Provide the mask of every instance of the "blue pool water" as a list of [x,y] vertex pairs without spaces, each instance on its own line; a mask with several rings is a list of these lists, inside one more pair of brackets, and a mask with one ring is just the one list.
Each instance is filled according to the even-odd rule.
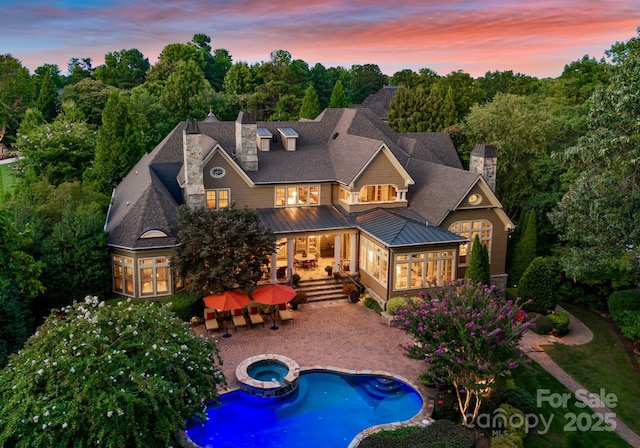
[[261,381],[277,381],[282,382],[290,369],[285,364],[271,360],[262,360],[253,363],[248,367],[247,372],[251,377]]
[[218,407],[210,407],[207,411],[208,419],[203,426],[198,425],[190,427],[186,432],[195,443],[206,448],[232,448],[303,447],[308,448],[347,447],[359,432],[374,425],[407,420],[414,416],[421,410],[422,400],[418,392],[406,384],[390,378],[372,375],[348,375],[324,371],[300,373],[298,391],[285,399],[268,399],[252,397],[240,391],[231,392],[222,396]]

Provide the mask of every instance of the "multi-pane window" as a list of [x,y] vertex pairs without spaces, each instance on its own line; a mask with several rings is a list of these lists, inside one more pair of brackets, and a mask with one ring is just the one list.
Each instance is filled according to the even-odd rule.
[[207,208],[216,210],[228,208],[230,207],[230,189],[216,189],[212,190],[206,190],[206,204]]
[[481,244],[487,247],[489,255],[491,254],[492,224],[486,220],[472,220],[468,221],[458,221],[449,226],[448,230],[470,240],[469,242],[461,244],[459,250],[459,265],[464,266],[468,264],[469,257],[471,253],[473,242],[476,235],[479,236]]
[[150,296],[155,295],[168,294],[170,290],[169,261],[167,257],[157,257],[153,258],[139,259],[140,291],[142,296]]
[[292,185],[294,186],[280,187],[275,187],[275,203],[276,207],[292,207],[314,205],[319,205],[319,193],[320,189],[319,185]]
[[395,260],[395,289],[416,289],[441,285],[453,279],[453,271],[454,251],[450,250],[446,251],[438,251],[396,255]]
[[133,270],[133,259],[129,257],[125,257],[116,255],[112,255],[113,275],[113,291],[128,295],[134,295]]
[[366,186],[362,187],[359,193],[358,201],[362,203],[373,202],[392,202],[396,201],[397,197],[396,188],[394,185],[375,185],[371,186]]
[[387,285],[388,269],[388,254],[387,250],[370,241],[365,238],[361,238],[360,247],[360,269],[368,274],[380,283],[385,286]]

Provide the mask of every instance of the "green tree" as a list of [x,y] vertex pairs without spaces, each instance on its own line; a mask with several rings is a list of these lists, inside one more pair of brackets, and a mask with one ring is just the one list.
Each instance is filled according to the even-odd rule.
[[237,62],[230,67],[224,79],[223,85],[224,91],[228,94],[235,94],[240,95],[252,93],[255,87],[252,74],[246,62]]
[[482,77],[477,78],[476,85],[483,92],[482,98],[484,102],[491,102],[497,93],[520,95],[529,95],[535,93],[540,87],[537,78],[532,77],[518,73],[514,74],[512,70],[488,72]]
[[94,80],[90,78],[85,78],[76,83],[68,85],[62,90],[61,99],[62,103],[73,101],[77,107],[84,115],[88,123],[98,127],[101,123],[101,115],[110,93],[116,90],[114,87],[106,85],[100,81]]
[[110,192],[130,170],[140,158],[144,152],[136,138],[139,134],[135,132],[135,128],[129,110],[129,106],[127,98],[117,90],[110,94],[102,114],[102,126],[98,129],[93,168],[86,174],[97,183],[97,187],[99,191],[106,193]]
[[134,88],[131,92],[128,103],[129,107],[129,112],[136,135],[135,139],[139,144],[142,150],[148,152],[152,150],[175,126],[177,122],[172,120],[158,97],[153,94],[144,85]]
[[465,273],[464,279],[470,279],[473,284],[491,285],[490,267],[487,247],[481,244],[479,236],[476,234],[474,239],[469,261],[469,265]]
[[191,62],[197,66],[204,76],[204,70],[206,65],[205,52],[194,43],[173,43],[164,47],[158,58],[158,62],[150,68],[147,74],[147,81],[153,82],[157,81],[162,84],[167,81],[170,75],[176,70],[179,63],[187,63]]
[[75,105],[71,101],[62,104],[62,111],[52,123],[48,123],[20,132],[20,137],[17,146],[22,152],[23,158],[18,163],[27,171],[27,175],[32,175],[36,177],[45,177],[54,185],[58,185],[63,182],[82,178],[84,171],[93,163],[95,142],[95,131],[84,121],[80,120],[81,114],[75,109]]
[[313,68],[310,69],[310,76],[311,82],[318,96],[321,107],[321,109],[328,107],[334,82],[328,70],[320,63],[316,63]]
[[219,367],[222,362],[214,342],[196,335],[170,311],[169,306],[150,303],[135,305],[128,302],[108,306],[89,295],[84,301],[53,312],[20,352],[11,358],[8,365],[0,374],[0,446],[32,447],[70,446],[141,447],[177,445],[176,435],[193,418],[204,418],[203,410],[210,400],[217,400],[217,388],[226,384]]
[[161,103],[168,112],[173,120],[184,120],[192,117],[192,98],[196,96],[202,90],[211,87],[205,78],[202,69],[195,62],[191,61],[185,62],[181,61],[177,63],[174,71],[169,75],[161,95]]
[[382,73],[378,65],[372,64],[365,64],[363,65],[356,65],[352,66],[352,77],[350,82],[351,92],[351,99],[354,104],[360,104],[366,99],[368,95],[376,93],[388,82],[388,77]]
[[335,84],[332,91],[328,107],[331,108],[345,108],[349,106],[349,102],[343,87],[342,83],[339,79]]
[[458,119],[452,87],[450,85],[448,89],[443,102],[442,107],[442,113],[441,111],[443,121],[442,124],[442,130],[446,129],[451,126],[457,123]]
[[94,78],[102,82],[107,85],[122,89],[131,89],[145,82],[147,72],[150,67],[149,60],[136,48],[117,52],[107,53],[105,56],[105,61],[104,65],[98,66],[93,73]]
[[509,280],[510,284],[515,285],[519,284],[521,277],[531,262],[536,257],[537,249],[537,239],[536,218],[536,214],[533,209],[527,216],[526,226],[522,232],[520,240],[516,243],[513,261],[509,274]]
[[25,112],[32,104],[32,91],[31,80],[28,69],[22,66],[21,62],[10,54],[0,54],[0,134],[5,136],[5,142],[13,143],[18,129]]
[[269,263],[269,258],[274,249],[275,237],[272,232],[263,228],[256,210],[231,208],[218,211],[201,208],[193,209],[183,206],[178,209],[178,244],[171,259],[172,265],[185,281],[188,290],[199,295],[206,295],[236,288],[247,290],[256,285],[262,274],[262,266]]
[[92,62],[92,58],[80,58],[74,57],[69,60],[68,65],[68,76],[66,80],[66,84],[69,85],[75,84],[81,81],[81,80],[91,78],[93,71]]
[[527,311],[543,314],[548,314],[556,309],[556,286],[554,276],[553,262],[550,259],[542,257],[536,257],[531,262],[523,274],[518,289],[519,295],[526,301],[522,307]]
[[400,86],[404,86],[407,88],[412,89],[418,86],[420,81],[420,75],[412,70],[410,69],[404,69],[393,74],[389,80],[389,85]]
[[640,135],[637,118],[640,107],[640,98],[637,93],[640,76],[640,30],[638,36],[625,43],[616,43],[608,53],[614,63],[611,73],[611,83],[605,88],[597,88],[589,101],[588,132],[575,146],[566,150],[561,159],[568,171],[568,190],[552,215],[552,219],[564,242],[565,250],[562,254],[561,266],[567,276],[590,285],[638,286],[638,255],[640,251],[640,228],[637,224],[637,216],[640,209],[640,175],[638,171],[638,161],[640,157]]
[[306,91],[300,108],[299,117],[302,118],[313,119],[317,117],[322,111],[318,96],[313,86],[309,86]]
[[557,80],[561,84],[563,97],[567,99],[574,104],[582,104],[590,98],[596,88],[608,85],[611,67],[603,60],[599,61],[586,55],[580,60],[571,62],[565,66],[561,75]]
[[54,119],[57,114],[58,104],[58,93],[51,77],[45,76],[40,86],[36,104],[37,108],[39,109],[46,121],[50,121]]
[[0,369],[5,367],[11,354],[16,353],[23,347],[25,342],[34,331],[34,321],[31,309],[31,301],[18,291],[16,287],[12,285],[11,286],[0,289]]
[[394,129],[399,132],[420,132],[426,130],[428,125],[428,114],[427,97],[422,87],[418,87],[410,89],[401,84],[397,90],[396,94],[390,104],[388,119],[388,124]]
[[66,80],[61,74],[61,70],[57,64],[43,64],[35,69],[34,72],[33,79],[38,87],[40,86],[43,80],[47,77],[51,78],[56,89],[56,90],[60,90],[64,87]]
[[479,142],[489,143],[495,146],[497,154],[497,174],[496,191],[509,215],[517,216],[520,207],[543,188],[538,182],[541,177],[541,167],[546,167],[553,149],[558,143],[559,128],[557,119],[559,112],[558,106],[551,100],[534,96],[520,96],[509,94],[497,94],[491,103],[473,106],[464,122],[463,129],[466,137],[472,146]]

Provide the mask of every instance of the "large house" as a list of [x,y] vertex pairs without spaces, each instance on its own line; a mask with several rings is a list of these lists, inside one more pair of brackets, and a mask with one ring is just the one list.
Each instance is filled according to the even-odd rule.
[[221,122],[211,115],[201,122],[183,121],[151,152],[145,155],[115,189],[105,225],[112,257],[114,294],[136,298],[152,298],[173,294],[184,286],[170,270],[169,258],[176,243],[176,209],[182,205],[220,209],[232,206],[257,209],[263,223],[277,235],[278,241],[269,266],[265,266],[265,280],[282,281],[297,271],[301,258],[332,265],[334,271],[357,275],[372,295],[382,302],[394,296],[410,295],[464,275],[475,234],[489,249],[492,280],[500,287],[506,287],[505,261],[508,235],[513,226],[494,193],[496,173],[496,152],[490,145],[476,145],[471,155],[470,171],[464,170],[448,133],[397,133],[367,108],[326,110],[313,120],[293,122],[256,122],[251,113],[241,112],[235,122]]

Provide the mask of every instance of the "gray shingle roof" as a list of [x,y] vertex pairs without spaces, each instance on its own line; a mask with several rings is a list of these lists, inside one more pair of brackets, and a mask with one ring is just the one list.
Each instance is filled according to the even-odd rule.
[[[285,151],[280,138],[270,143],[271,150],[267,152],[258,151],[258,171],[245,173],[256,184],[316,182],[338,182],[348,185],[384,143],[417,183],[409,189],[409,204],[413,210],[432,222],[439,223],[478,175],[463,171],[448,133],[398,134],[368,109],[326,109],[315,120],[294,122],[258,122],[257,126],[279,136],[278,128],[290,128],[299,135],[295,151]],[[163,230],[171,236],[162,241],[171,244],[176,208],[182,204],[181,191],[177,180],[183,171],[183,134],[188,122],[180,122],[151,153],[145,154],[115,190],[105,229],[110,233],[108,239],[110,245],[130,248],[147,247],[161,242],[137,239],[141,233],[152,228]],[[235,160],[236,122],[224,122],[207,120],[196,124],[208,146],[217,143]],[[274,211],[272,216],[265,212],[265,219],[277,219],[284,211]],[[319,221],[313,225],[323,225],[328,215],[313,217]],[[241,120],[251,120],[250,116],[244,113]],[[282,230],[287,226],[280,223]]]

